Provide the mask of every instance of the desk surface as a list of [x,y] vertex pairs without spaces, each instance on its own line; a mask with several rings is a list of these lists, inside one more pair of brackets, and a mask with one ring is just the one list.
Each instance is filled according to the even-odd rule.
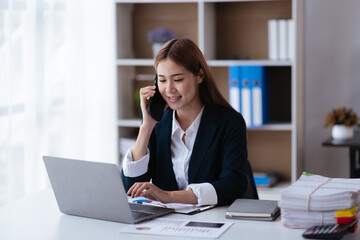
[[[154,236],[149,236],[137,234],[123,234],[118,232],[125,224],[79,217],[65,215],[60,212],[57,206],[55,198],[51,189],[47,189],[38,193],[13,202],[1,207],[0,208],[0,239],[5,240],[25,239],[30,240],[55,240],[88,239],[86,240],[99,239],[115,240],[124,239],[131,240],[154,239]],[[166,216],[166,218],[181,219],[189,219],[203,221],[230,221],[234,223],[219,239],[280,239],[288,240],[303,239],[301,236],[304,230],[286,228],[281,225],[280,218],[273,222],[235,220],[225,219],[225,213],[226,207],[220,207],[191,216],[179,214],[174,214]],[[347,234],[343,239],[360,239],[360,229],[355,234]],[[180,239],[180,237],[156,236],[156,239]]]

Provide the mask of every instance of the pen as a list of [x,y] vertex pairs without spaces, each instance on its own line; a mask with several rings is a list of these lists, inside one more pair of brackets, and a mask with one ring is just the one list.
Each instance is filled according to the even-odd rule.
[[153,202],[153,201],[145,199],[135,199],[137,200],[133,200],[132,203],[139,204],[149,205],[159,207],[168,208],[164,205],[158,204]]
[[167,208],[167,206],[165,205],[160,204],[152,202],[153,201],[147,201],[142,203],[145,205],[149,205],[158,207]]
[[197,209],[196,212],[201,212],[209,209],[215,206],[213,205],[207,205],[209,206],[205,206]]

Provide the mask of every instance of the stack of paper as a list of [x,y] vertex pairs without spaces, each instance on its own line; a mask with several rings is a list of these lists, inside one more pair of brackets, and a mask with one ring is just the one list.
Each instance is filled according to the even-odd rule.
[[336,219],[334,217],[336,211],[342,209],[348,209],[360,204],[360,179],[329,178],[317,175],[302,175],[295,183],[282,192],[280,203],[283,225],[288,227],[301,228],[306,228],[315,225],[329,224],[336,223]]
[[315,225],[321,225],[334,224],[337,222],[335,218],[334,217],[336,211],[311,211],[297,210],[287,209],[281,208],[282,223],[285,227],[294,228],[303,228],[305,229]]

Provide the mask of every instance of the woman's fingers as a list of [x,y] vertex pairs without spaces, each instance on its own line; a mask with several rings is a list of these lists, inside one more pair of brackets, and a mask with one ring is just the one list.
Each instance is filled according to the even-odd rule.
[[153,184],[149,182],[137,182],[132,185],[128,191],[127,195],[131,195],[132,198],[141,196],[144,197],[154,200],[161,201],[161,197],[156,195],[160,195],[162,190],[161,190]]
[[157,123],[156,122],[150,115],[147,111],[147,106],[149,99],[155,95],[155,92],[156,86],[146,86],[148,87],[141,88],[140,91],[140,102],[143,120],[143,123],[147,123],[153,126]]
[[149,183],[147,183],[143,185],[143,190],[139,192],[140,196],[153,200],[162,202],[162,200],[159,195],[161,194],[162,190],[157,187],[153,184]]
[[137,197],[141,196],[141,194],[142,192],[147,190],[148,186],[148,184],[150,184],[151,183],[143,182],[137,182],[132,185],[128,191],[127,195],[131,195],[131,197]]
[[159,201],[161,200],[155,195],[157,194],[154,194],[154,189],[150,188],[146,190],[141,193],[141,196],[152,200]]
[[130,188],[127,193],[129,195],[131,195],[131,197],[135,197],[134,196],[140,186],[141,183],[134,183]]
[[133,190],[135,187],[136,183],[132,185],[129,189],[127,193],[127,194],[132,196]]
[[146,99],[149,100],[149,98],[154,96],[156,87],[154,86],[146,86],[148,87],[141,88],[140,91],[140,95],[142,99]]
[[136,190],[135,194],[133,195],[136,197],[142,196],[142,193],[146,191],[148,191],[149,187],[149,186],[147,185],[151,183],[141,183],[143,184],[139,184],[139,186]]

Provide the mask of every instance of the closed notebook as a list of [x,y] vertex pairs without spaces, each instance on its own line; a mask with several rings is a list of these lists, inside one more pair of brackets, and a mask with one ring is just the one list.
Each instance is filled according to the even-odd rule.
[[241,219],[256,220],[274,220],[280,213],[280,209],[277,201],[269,200],[244,199],[236,199],[229,207],[226,212],[226,217],[229,218]]

